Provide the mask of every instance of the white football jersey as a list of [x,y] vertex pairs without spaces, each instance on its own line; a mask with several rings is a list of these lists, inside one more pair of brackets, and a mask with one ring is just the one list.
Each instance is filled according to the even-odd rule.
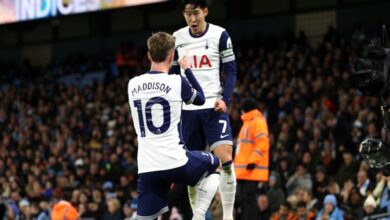
[[[202,35],[198,36],[192,35],[188,26],[176,31],[173,35],[176,39],[176,51],[179,59],[186,55],[189,57],[192,65],[192,70],[197,80],[203,89],[206,100],[205,104],[201,106],[189,105],[184,105],[183,110],[192,110],[214,108],[214,105],[217,98],[221,99],[223,90],[221,84],[220,74],[221,62],[224,63],[235,60],[235,58],[232,46],[231,39],[224,28],[208,23],[206,30]],[[184,69],[180,69],[183,76],[184,74]],[[176,61],[173,65],[178,65]]]
[[180,131],[179,133],[182,105],[182,77],[179,75],[170,75],[159,72],[146,74],[132,78],[128,84],[128,90],[129,102],[134,125],[138,138],[138,153],[137,157],[138,167],[138,172],[141,173],[171,169],[183,166],[188,160],[181,140]]

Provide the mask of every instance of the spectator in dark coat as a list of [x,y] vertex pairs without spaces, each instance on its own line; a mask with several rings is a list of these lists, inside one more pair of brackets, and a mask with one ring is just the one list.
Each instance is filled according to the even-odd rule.
[[[317,165],[313,184],[313,196],[319,201],[323,201],[323,198],[326,196],[327,192],[327,187],[329,183],[329,178],[325,167],[321,165],[319,165],[318,167]],[[319,208],[318,205],[317,208]]]
[[358,189],[356,187],[351,190],[348,200],[346,205],[345,203],[345,209],[347,214],[353,219],[362,219],[363,215],[363,208],[364,200]]
[[268,196],[263,194],[263,195],[258,196],[257,201],[258,213],[256,219],[268,219],[270,218],[272,213],[271,212]]
[[283,189],[281,188],[280,181],[280,177],[278,172],[274,171],[272,171],[269,180],[269,184],[270,188],[266,194],[268,198],[272,198],[272,203],[268,206],[270,206],[271,213],[272,213],[278,210],[280,206],[285,200],[285,195]]
[[105,214],[103,219],[106,220],[122,220],[124,219],[121,208],[119,200],[115,198],[112,198],[107,201],[107,210]]
[[335,177],[335,178],[339,185],[342,185],[346,179],[353,179],[356,177],[357,169],[358,169],[356,161],[355,161],[351,152],[347,150],[345,150],[342,154],[343,159],[343,163],[339,169]]

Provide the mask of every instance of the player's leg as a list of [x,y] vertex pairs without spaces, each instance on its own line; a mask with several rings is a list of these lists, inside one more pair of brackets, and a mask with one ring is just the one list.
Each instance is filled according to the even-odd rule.
[[209,153],[202,152],[198,151],[190,151],[186,153],[188,154],[189,159],[187,163],[186,170],[188,177],[186,183],[191,186],[197,186],[197,198],[193,212],[194,212],[193,220],[205,219],[205,215],[217,190],[219,185],[220,177],[219,173],[215,172],[219,165],[219,160],[216,156]]
[[138,198],[137,215],[137,219],[148,220],[153,220],[164,213],[168,211],[167,200],[167,196],[169,189],[169,185],[166,181],[161,181],[159,172],[153,172],[149,173],[144,173],[139,175],[138,182]]
[[212,150],[220,159],[222,164],[221,168],[221,178],[219,190],[220,191],[223,210],[223,220],[229,220],[233,219],[234,201],[235,201],[236,187],[237,185],[232,158],[232,152],[233,138],[231,132],[230,122],[229,117],[227,113],[218,113],[211,109],[208,114],[208,119],[206,114],[203,118],[207,119],[203,121],[203,126],[207,140],[210,146],[210,150]]
[[202,117],[202,110],[191,111],[187,111],[183,110],[181,120],[182,118],[182,128],[181,132],[186,148],[191,151],[204,151],[206,146],[206,136],[205,138],[202,122],[200,117]]
[[[187,148],[192,151],[196,150],[203,151],[206,145],[205,140],[205,135],[204,137],[201,121],[198,116],[200,111],[188,111],[182,110],[182,134],[184,142]],[[192,186],[194,187],[188,186],[188,196],[189,200],[192,210],[194,210],[197,199],[198,186]]]
[[224,144],[223,145],[219,145],[214,148],[213,151],[217,156],[225,159],[221,160],[222,164],[221,173],[221,178],[219,191],[220,191],[223,210],[223,220],[233,220],[234,200],[235,202],[236,186],[237,186],[236,177],[232,160],[232,146]]
[[199,185],[197,199],[195,207],[194,212],[193,220],[203,220],[205,219],[205,215],[218,189],[218,186],[220,181],[220,177],[219,173],[213,173],[203,178]]

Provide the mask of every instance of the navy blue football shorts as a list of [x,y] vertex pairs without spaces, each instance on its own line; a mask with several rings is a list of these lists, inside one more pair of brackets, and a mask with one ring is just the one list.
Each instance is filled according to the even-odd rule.
[[167,196],[172,183],[179,183],[192,186],[196,185],[201,179],[210,174],[215,172],[220,163],[218,158],[212,154],[198,151],[187,151],[188,162],[183,166],[168,170],[143,173],[139,174],[138,181],[138,200],[137,219],[142,220],[151,220],[168,211],[167,200]]
[[182,131],[183,139],[185,144],[189,150],[197,150],[204,151],[207,145],[209,145],[211,151],[217,146],[223,144],[233,145],[233,140],[231,130],[230,122],[228,113],[218,113],[213,109],[203,109],[201,110],[195,110],[191,111],[183,110],[182,113]]

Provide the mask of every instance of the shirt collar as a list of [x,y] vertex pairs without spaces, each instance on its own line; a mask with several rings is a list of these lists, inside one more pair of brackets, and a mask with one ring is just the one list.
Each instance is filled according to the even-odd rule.
[[206,28],[204,32],[199,35],[195,35],[192,33],[190,27],[189,29],[189,33],[191,37],[195,38],[199,38],[204,36],[207,32],[209,28],[209,23],[207,23],[206,26]]
[[151,74],[160,74],[165,72],[159,71],[153,71],[151,70],[146,73]]

